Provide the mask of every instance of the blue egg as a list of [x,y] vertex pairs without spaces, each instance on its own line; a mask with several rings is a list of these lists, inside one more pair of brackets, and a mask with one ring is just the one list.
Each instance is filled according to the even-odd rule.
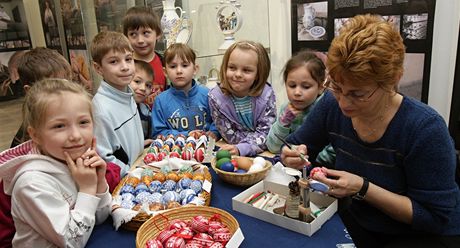
[[160,192],[162,188],[162,183],[160,181],[156,180],[150,183],[149,188],[151,193]]
[[125,184],[127,185],[123,185],[120,191],[120,194],[129,193],[134,194],[135,191],[133,186],[131,185]]
[[236,173],[241,174],[247,173],[247,171],[243,169],[238,169],[236,172]]
[[161,201],[163,205],[167,205],[169,202],[174,201],[176,202],[180,200],[180,197],[178,193],[174,191],[167,191],[164,195],[163,193],[162,199]]
[[180,199],[182,200],[188,196],[189,195],[196,195],[196,192],[192,189],[186,189],[181,191],[180,190],[179,196],[180,194]]
[[139,183],[135,188],[135,195],[137,195],[142,192],[148,192],[149,190],[149,188],[143,183]]
[[161,172],[166,175],[167,174],[171,172],[172,171],[169,165],[163,165],[161,168]]
[[131,201],[122,201],[120,205],[122,208],[127,209],[132,209],[135,205],[135,203]]
[[178,190],[182,190],[187,189],[189,188],[192,181],[191,179],[187,178],[183,178],[178,181],[180,182],[178,182],[176,187]]
[[176,182],[175,182],[172,180],[166,180],[162,185],[162,189],[166,191],[173,191],[176,187]]
[[148,200],[149,202],[149,197],[151,197],[151,194],[149,192],[145,191],[143,191],[136,195],[135,200],[137,203],[141,204],[145,203],[149,203]]
[[196,197],[195,195],[189,195],[182,200],[182,205],[185,205],[193,201]]
[[234,165],[230,162],[225,162],[220,165],[220,169],[227,172],[234,172]]
[[131,201],[132,201],[136,198],[135,197],[132,193],[123,193],[121,196],[122,200]]
[[199,194],[202,190],[202,182],[199,180],[193,180],[190,186],[190,189],[194,190],[196,194]]
[[163,142],[161,139],[156,139],[155,141],[154,139],[153,145],[157,147],[159,149],[161,149],[162,148],[164,143]]
[[155,192],[156,193],[152,193],[150,199],[151,203],[161,203],[162,197],[163,195],[161,193]]

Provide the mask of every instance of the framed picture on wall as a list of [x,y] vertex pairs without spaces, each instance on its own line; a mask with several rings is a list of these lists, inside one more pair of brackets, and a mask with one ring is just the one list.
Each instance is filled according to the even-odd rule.
[[31,48],[31,44],[28,27],[26,21],[24,8],[23,1],[19,0],[14,0],[10,1],[2,1],[0,4],[0,52],[5,52],[9,51],[22,50]]
[[393,1],[358,0],[291,0],[292,53],[306,48],[326,52],[334,37],[338,35],[342,26],[346,24],[349,18],[359,14],[364,14],[368,13],[381,15],[383,19],[392,24],[400,33],[403,38],[406,49],[406,54],[404,66],[405,72],[400,82],[399,92],[418,99],[424,102],[428,100],[429,83],[434,16],[435,0],[415,0]]
[[43,29],[45,37],[46,46],[53,49],[58,50],[62,55],[62,50],[61,46],[56,17],[55,5],[53,0],[39,0],[40,10]]

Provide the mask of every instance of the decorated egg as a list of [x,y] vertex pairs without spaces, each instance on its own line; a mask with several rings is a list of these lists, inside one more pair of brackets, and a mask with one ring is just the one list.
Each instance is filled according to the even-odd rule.
[[180,158],[181,156],[178,152],[174,151],[172,151],[169,155],[170,158]]
[[145,191],[143,191],[136,195],[135,200],[135,201],[140,204],[147,203],[151,203],[149,202],[151,195],[149,192]]
[[147,153],[149,153],[158,154],[159,150],[160,149],[156,146],[152,146],[148,149]]
[[193,151],[190,149],[185,149],[182,151],[181,158],[184,160],[191,160],[193,156]]
[[202,162],[204,160],[204,156],[205,152],[204,148],[197,148],[199,149],[195,150],[194,157],[197,162]]
[[[213,242],[214,244],[213,238],[209,235],[205,233],[204,232],[206,231],[200,232],[199,232],[193,228],[195,227],[193,226],[192,225],[192,230],[195,230],[193,231],[198,232],[193,238],[193,240],[197,241],[202,245],[206,247],[210,246]],[[193,224],[193,219],[192,222]]]
[[141,174],[141,177],[148,175],[149,176],[153,176],[154,173],[152,169],[148,168],[147,168],[143,170]]
[[181,191],[180,191],[179,195],[181,200],[185,199],[188,195],[194,195],[197,193],[193,190],[188,188],[189,189],[185,189]]
[[151,196],[150,203],[161,203],[162,197],[163,195],[161,193],[155,192],[156,193],[152,193]]
[[162,189],[166,191],[171,191],[175,189],[176,187],[176,182],[172,180],[166,180],[162,185]]
[[164,152],[159,152],[157,155],[157,161],[162,161],[166,156],[167,158],[167,154]]
[[132,176],[129,176],[127,179],[125,184],[128,185],[130,185],[134,187],[140,182],[140,179],[136,177]]
[[178,182],[179,181],[179,177],[177,173],[173,172],[171,172],[167,174],[166,177],[167,180],[171,180],[175,182]]
[[212,235],[218,230],[221,228],[224,228],[225,226],[222,222],[214,220],[210,220],[209,223],[208,233]]
[[320,174],[324,176],[325,177],[327,177],[327,173],[325,168],[320,167],[317,167],[313,168],[310,172],[310,176],[312,179],[315,174],[320,175]]
[[192,141],[195,145],[196,141],[196,138],[192,136],[189,136],[188,138],[187,136],[186,143],[191,143]]
[[164,205],[160,202],[156,202],[149,205],[149,210],[152,211],[156,211],[163,210],[165,209]]
[[195,200],[196,196],[197,195],[191,194],[189,195],[188,195],[183,199],[182,200],[182,205],[185,205],[190,203]]
[[192,173],[193,172],[193,168],[189,165],[183,165],[179,170],[179,172],[185,173],[183,172],[188,172]]
[[224,248],[224,246],[221,242],[215,241],[217,242],[213,242],[210,246],[207,247],[210,248]]
[[194,141],[186,143],[185,148],[188,149],[193,150],[191,151],[195,150],[195,142]]
[[158,134],[156,137],[156,139],[165,140],[165,136],[162,134]]
[[173,139],[174,141],[175,136],[173,134],[169,134],[164,138],[167,139]]
[[234,172],[234,167],[232,163],[230,162],[224,162],[226,163],[222,163],[220,167],[221,170],[228,172]]
[[159,181],[163,183],[166,179],[166,177],[164,173],[160,172],[159,172],[155,174],[154,175],[152,179],[155,180]]
[[163,248],[163,246],[161,242],[159,240],[155,239],[151,239],[146,242],[146,244],[145,248]]
[[183,178],[179,180],[176,186],[178,188],[176,189],[182,190],[187,189],[189,188],[192,181],[191,179],[187,178]]
[[174,191],[168,191],[164,193],[161,200],[162,204],[166,205],[170,202],[172,201],[176,201],[176,202],[180,200],[180,197],[178,193]]
[[235,158],[236,161],[239,169],[243,169],[247,171],[248,171],[251,166],[253,163],[251,159],[246,157],[239,157]]
[[179,202],[173,201],[171,201],[167,203],[166,208],[169,209],[178,208],[176,207],[181,207],[181,204]]
[[230,239],[232,235],[230,232],[219,232],[220,228],[216,233],[213,234],[213,237],[214,241],[225,243],[227,243]]
[[155,139],[157,140],[154,140],[152,144],[159,149],[160,149],[162,148],[164,144],[163,140],[159,139]]
[[157,239],[162,243],[163,243],[175,234],[175,230],[167,230],[167,229],[162,231],[158,234]]
[[180,172],[182,178],[186,178],[193,179],[193,174],[190,172]]
[[185,244],[185,240],[181,237],[175,236],[171,236],[166,242],[164,246],[164,248],[184,248]]
[[126,201],[122,201],[120,204],[120,207],[126,209],[132,209],[135,205],[135,203],[134,202],[125,200]]
[[267,163],[266,162],[264,158],[260,157],[256,157],[255,159],[254,157],[253,164],[259,164],[263,166]]
[[193,180],[190,185],[190,189],[194,190],[196,194],[199,194],[202,190],[202,182],[199,180]]
[[149,192],[149,188],[143,183],[139,183],[135,188],[135,195],[137,195],[142,192]]
[[171,146],[169,146],[169,145],[165,143],[160,150],[163,152],[165,152],[169,153],[171,150]]
[[264,169],[264,165],[260,164],[253,164],[248,171],[249,172],[256,172],[261,170]]
[[199,234],[203,234],[207,236],[210,236],[208,235],[203,232],[207,232],[209,228],[209,222],[208,218],[205,217],[200,215],[196,215],[198,216],[193,217],[190,223],[190,228],[191,226],[192,230],[198,233],[195,237],[200,236],[206,239],[207,240],[212,240],[212,238],[210,237],[209,238],[204,236],[198,235]]
[[173,138],[167,138],[164,143],[166,145],[170,147],[171,148],[173,147],[174,143],[175,143]]
[[145,175],[141,177],[141,182],[145,184],[146,185],[151,185],[149,184],[153,181],[152,176],[146,175]]
[[194,173],[192,178],[193,180],[197,180],[204,181],[205,178],[203,173],[197,172],[195,173]]
[[175,235],[179,237],[181,237],[187,240],[192,238],[194,234],[191,228],[187,226],[180,228],[176,233]]
[[235,173],[242,174],[246,173],[248,171],[246,171],[242,169],[239,169],[235,171]]
[[126,185],[123,185],[120,191],[120,195],[121,194],[127,193],[134,194],[135,191],[133,186],[129,184],[124,184]]
[[160,192],[160,191],[162,188],[162,183],[160,181],[156,180],[154,181],[152,181],[149,185],[149,189],[151,193]]
[[174,219],[176,220],[172,220],[169,224],[169,225],[168,229],[171,230],[175,230],[177,231],[188,226],[186,222],[182,220],[178,219]]
[[169,165],[166,164],[162,166],[160,170],[161,170],[162,173],[167,174],[172,171],[172,170]]
[[122,200],[131,201],[132,201],[136,198],[135,197],[132,193],[125,193],[121,194],[121,196]]
[[145,164],[148,164],[152,162],[156,161],[156,157],[154,153],[147,153],[144,158],[143,160]]
[[185,141],[184,137],[177,137],[175,142],[175,146],[176,145],[182,148],[183,147],[185,146]]
[[204,248],[207,247],[203,245],[197,241],[196,241],[192,239],[193,240],[189,240],[186,244],[184,248]]

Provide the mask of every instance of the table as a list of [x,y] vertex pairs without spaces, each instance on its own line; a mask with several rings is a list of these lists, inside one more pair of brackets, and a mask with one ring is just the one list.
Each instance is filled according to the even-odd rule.
[[[280,227],[246,215],[232,210],[232,198],[247,188],[230,185],[222,181],[210,167],[212,177],[211,206],[223,209],[233,215],[239,223],[245,238],[240,247],[278,247],[282,246],[287,247],[313,247],[317,248],[326,247],[343,247],[336,244],[352,243],[340,218],[337,213],[328,221],[311,237],[306,236]],[[135,246],[136,233],[124,230],[120,227],[119,231],[115,231],[110,216],[106,222],[95,227],[86,247],[122,247],[126,248]]]

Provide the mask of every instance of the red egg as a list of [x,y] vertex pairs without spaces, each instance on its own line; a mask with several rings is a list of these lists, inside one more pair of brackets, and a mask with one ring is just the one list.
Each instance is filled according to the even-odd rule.
[[195,158],[197,162],[202,162],[204,159],[204,152],[205,154],[204,148],[200,148],[196,150],[195,149],[194,158]]
[[184,248],[185,246],[185,240],[183,238],[176,236],[172,236],[165,242],[164,247],[167,248]]
[[152,162],[156,161],[157,158],[156,157],[154,153],[147,153],[145,157],[144,158],[144,163],[147,164],[151,163]]
[[146,242],[146,246],[144,247],[149,248],[163,248],[163,246],[161,242],[159,240],[155,239],[151,239]]
[[181,158],[184,160],[191,160],[193,156],[192,157],[193,152],[189,149],[184,149],[182,152]]
[[172,158],[180,158],[181,157],[179,153],[174,151],[172,151],[171,153],[170,151],[169,157]]

